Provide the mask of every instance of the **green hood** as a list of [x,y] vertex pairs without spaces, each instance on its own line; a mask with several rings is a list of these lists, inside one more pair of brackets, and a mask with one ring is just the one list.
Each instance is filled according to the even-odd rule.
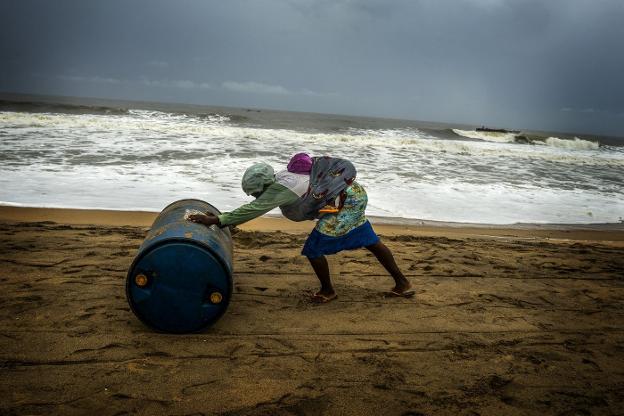
[[269,165],[265,163],[256,163],[248,168],[245,172],[243,176],[241,185],[244,192],[248,195],[264,191],[265,187],[271,184],[275,181],[274,169]]

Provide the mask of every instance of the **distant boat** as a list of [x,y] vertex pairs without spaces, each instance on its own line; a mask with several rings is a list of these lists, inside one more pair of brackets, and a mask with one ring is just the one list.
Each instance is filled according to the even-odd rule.
[[520,133],[520,131],[514,130],[498,129],[490,128],[483,126],[475,129],[475,131],[489,132],[506,133]]

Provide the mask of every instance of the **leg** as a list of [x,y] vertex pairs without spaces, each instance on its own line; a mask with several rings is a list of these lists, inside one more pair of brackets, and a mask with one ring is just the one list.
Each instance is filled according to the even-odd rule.
[[325,256],[322,256],[314,258],[308,258],[308,259],[316,274],[321,284],[321,289],[317,294],[327,298],[332,298],[336,295],[333,287],[331,282],[328,263]]
[[379,240],[377,243],[365,247],[373,253],[380,263],[391,275],[395,281],[395,287],[391,290],[394,292],[400,294],[407,292],[411,287],[410,282],[405,277],[399,269],[389,248]]

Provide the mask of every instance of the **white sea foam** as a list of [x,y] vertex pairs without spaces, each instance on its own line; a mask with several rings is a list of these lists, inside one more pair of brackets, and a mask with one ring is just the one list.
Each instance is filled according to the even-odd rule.
[[386,187],[375,186],[368,190],[370,213],[383,216],[396,216],[405,218],[434,219],[442,221],[505,224],[520,222],[529,223],[591,223],[616,222],[624,211],[624,203],[619,195],[604,196],[599,192],[580,192],[576,190],[546,189],[532,186],[519,188],[500,184],[472,184],[454,180],[436,182],[411,184],[398,191],[397,184],[388,184],[392,192],[388,192]]
[[369,192],[369,214],[438,220],[499,223],[522,222],[615,222],[624,215],[622,177],[624,154],[621,149],[586,145],[587,141],[547,139],[541,147],[494,141],[447,140],[417,129],[352,129],[329,133],[246,127],[233,123],[225,116],[198,116],[139,110],[120,115],[79,115],[0,112],[0,201],[38,206],[51,206],[159,210],[174,199],[195,198],[207,200],[223,210],[230,210],[249,200],[239,189],[242,171],[252,162],[267,161],[277,170],[284,167],[290,155],[303,150],[315,155],[327,154],[352,159],[358,168],[358,179]]

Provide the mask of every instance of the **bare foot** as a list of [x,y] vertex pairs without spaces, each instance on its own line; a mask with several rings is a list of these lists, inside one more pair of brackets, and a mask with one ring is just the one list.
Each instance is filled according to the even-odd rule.
[[398,284],[387,294],[391,296],[406,297],[411,297],[415,295],[416,291],[412,289],[412,284],[407,281],[406,280],[405,284]]
[[311,301],[315,303],[327,303],[337,298],[337,294],[334,292],[329,292],[325,293],[325,292],[320,291],[316,293],[311,297]]

